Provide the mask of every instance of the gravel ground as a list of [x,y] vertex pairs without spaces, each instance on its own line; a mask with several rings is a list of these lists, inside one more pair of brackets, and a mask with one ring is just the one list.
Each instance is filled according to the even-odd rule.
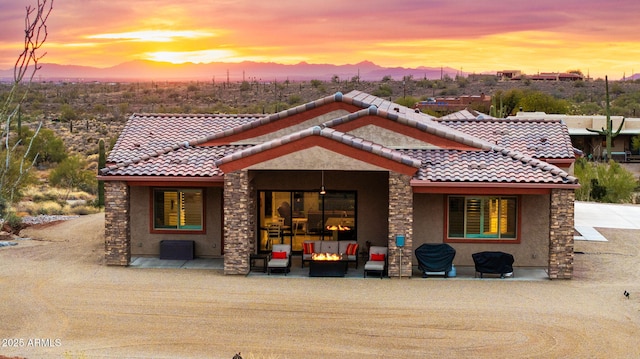
[[598,228],[609,242],[576,242],[574,279],[532,282],[491,279],[448,280],[440,278],[385,279],[369,278],[291,278],[280,275],[259,277],[225,276],[218,270],[139,269],[103,265],[104,235],[104,214],[96,214],[65,221],[33,226],[24,230],[24,235],[35,239],[0,249],[0,355],[29,358],[231,358],[239,351],[244,359],[277,358],[541,358],[639,358],[640,349],[636,342],[640,332],[640,231]]
[[24,224],[33,225],[41,224],[59,221],[64,221],[74,219],[80,216],[56,215],[40,215],[36,216],[26,216],[21,219]]

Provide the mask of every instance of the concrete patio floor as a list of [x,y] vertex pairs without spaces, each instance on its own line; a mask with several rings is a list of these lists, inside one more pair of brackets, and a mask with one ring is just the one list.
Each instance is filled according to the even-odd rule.
[[[188,269],[197,269],[223,271],[223,259],[208,259],[198,258],[191,260],[170,260],[148,257],[134,257],[131,262],[130,267],[135,268]],[[471,266],[456,266],[456,276],[447,278],[446,280],[466,280],[470,279],[483,280],[515,280],[520,281],[525,280],[529,281],[536,280],[548,280],[548,276],[545,268],[520,267],[514,267],[514,272],[512,277],[502,278],[496,275],[485,274],[483,278],[476,277],[475,268]],[[308,264],[302,269],[299,256],[292,257],[292,265],[290,271],[286,276],[282,273],[275,272],[270,275],[259,270],[253,270],[246,275],[254,277],[277,278],[304,278],[315,279],[309,276],[309,271]],[[361,263],[357,269],[351,263],[344,278],[355,278],[364,279],[363,264]],[[418,270],[417,265],[412,268],[413,279],[445,279],[442,273],[435,273],[427,278],[422,278],[422,272]],[[378,279],[377,274],[367,275],[367,279]],[[390,279],[386,277],[383,279]]]
[[[575,202],[575,229],[578,234],[573,238],[577,240],[600,241],[608,241],[593,227],[612,228],[627,228],[640,229],[640,206],[634,205],[626,205],[604,204],[588,202]],[[216,270],[222,272],[224,268],[223,259],[207,259],[197,258],[193,260],[162,260],[158,258],[136,257],[131,260],[130,268],[160,268]],[[519,267],[515,266],[513,276],[504,279],[494,275],[486,275],[482,278],[477,277],[473,266],[456,266],[457,276],[445,280],[516,280],[520,281],[549,280],[546,268]],[[285,276],[281,273],[274,273],[270,275],[259,271],[251,271],[246,275],[251,277],[288,278],[304,278],[315,279],[308,276],[308,266],[301,268],[299,256],[293,256],[291,271]],[[363,267],[364,263],[360,263],[359,268],[355,269],[351,263],[345,278],[363,278]],[[415,265],[412,269],[413,279],[423,279],[422,274]],[[441,275],[434,275],[427,278],[427,280],[446,279]],[[376,279],[375,275],[369,277],[366,279]]]

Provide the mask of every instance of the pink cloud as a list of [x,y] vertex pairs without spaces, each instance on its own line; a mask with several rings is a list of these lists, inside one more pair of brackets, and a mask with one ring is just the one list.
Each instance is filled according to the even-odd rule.
[[[347,56],[358,61],[377,59],[364,57],[363,53],[394,51],[380,48],[380,44],[407,43],[418,40],[470,41],[468,49],[481,38],[507,33],[528,32],[550,33],[549,43],[558,38],[575,41],[577,47],[595,40],[638,42],[640,2],[636,0],[624,0],[608,3],[598,0],[511,0],[507,1],[487,0],[370,0],[366,1],[322,0],[290,0],[268,1],[236,0],[135,0],[56,0],[50,21],[50,42],[57,45],[80,44],[88,41],[85,36],[147,30],[226,30],[218,36],[196,42],[185,43],[183,51],[202,51],[214,49],[240,49],[257,57],[268,57],[276,54],[303,59],[307,56],[343,64]],[[107,47],[85,48],[50,48],[50,58],[76,58],[80,61],[103,61],[105,66],[120,63],[140,55],[134,46],[111,43]],[[8,41],[20,40],[24,8],[20,1],[4,1],[0,6],[0,64],[6,63]],[[166,51],[171,49],[147,45],[144,51]],[[509,51],[509,45],[517,45],[517,39],[510,38],[511,43],[505,43],[504,51]],[[92,39],[98,45],[107,46],[108,41]],[[543,47],[545,39],[541,37],[536,44]],[[429,55],[433,49],[417,50]],[[442,61],[455,57],[448,53]]]

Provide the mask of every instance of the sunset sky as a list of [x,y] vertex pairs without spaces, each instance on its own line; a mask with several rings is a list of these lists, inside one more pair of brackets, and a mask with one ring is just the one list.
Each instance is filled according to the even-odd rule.
[[[294,64],[303,61],[316,64],[352,64],[366,60],[388,67],[447,66],[471,73],[512,69],[518,69],[528,74],[574,70],[579,69],[586,75],[616,79],[640,72],[640,0],[564,0],[288,0],[266,1],[232,0],[56,0],[49,21],[49,37],[44,47],[47,54],[43,62],[106,67],[137,59],[173,62],[233,62],[250,61]],[[37,0],[0,0],[0,69],[11,69],[22,46],[25,8]]]

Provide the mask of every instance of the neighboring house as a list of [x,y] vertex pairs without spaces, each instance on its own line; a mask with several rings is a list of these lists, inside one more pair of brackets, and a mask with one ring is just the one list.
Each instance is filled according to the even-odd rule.
[[578,81],[585,80],[584,76],[578,73],[540,73],[533,75],[524,75],[521,71],[517,70],[505,70],[497,72],[497,76],[500,81],[519,81],[523,80],[542,81]]
[[491,104],[491,96],[488,96],[483,93],[479,95],[468,95],[445,97],[432,97],[425,101],[419,101],[414,105],[414,109],[438,111],[458,111],[463,110],[473,105],[484,105],[488,108]]
[[[579,115],[547,114],[544,112],[519,112],[514,116],[509,116],[510,119],[519,120],[541,119],[561,121],[565,123],[568,129],[574,147],[583,152],[585,156],[598,160],[604,159],[606,152],[606,137],[596,132],[587,130],[590,129],[600,131],[607,128],[607,123],[606,116],[602,115]],[[632,138],[636,136],[640,136],[640,118],[625,118],[619,134],[612,139],[612,158],[617,161],[622,162],[636,162],[640,161],[640,151],[632,148]],[[610,116],[612,123],[612,131],[617,131],[623,120],[623,116]]]
[[507,81],[515,79],[519,79],[523,74],[520,70],[505,70],[497,72],[497,76],[500,81]]
[[282,223],[289,231],[275,240],[291,243],[294,251],[301,251],[303,239],[356,239],[363,249],[366,244],[388,246],[391,253],[400,253],[394,242],[397,235],[406,236],[401,256],[389,256],[389,276],[411,276],[415,248],[424,243],[450,243],[456,250],[456,266],[474,265],[470,254],[481,251],[502,251],[514,254],[516,266],[547,268],[549,278],[572,278],[574,191],[580,185],[570,173],[575,155],[563,121],[457,120],[440,120],[357,90],[344,95],[339,93],[273,115],[199,115],[135,114],[129,119],[98,178],[105,181],[106,194],[105,221],[107,265],[128,265],[132,256],[158,256],[161,239],[193,240],[197,257],[224,258],[224,274],[247,274],[250,253],[267,252],[274,240],[267,230],[270,223]]

